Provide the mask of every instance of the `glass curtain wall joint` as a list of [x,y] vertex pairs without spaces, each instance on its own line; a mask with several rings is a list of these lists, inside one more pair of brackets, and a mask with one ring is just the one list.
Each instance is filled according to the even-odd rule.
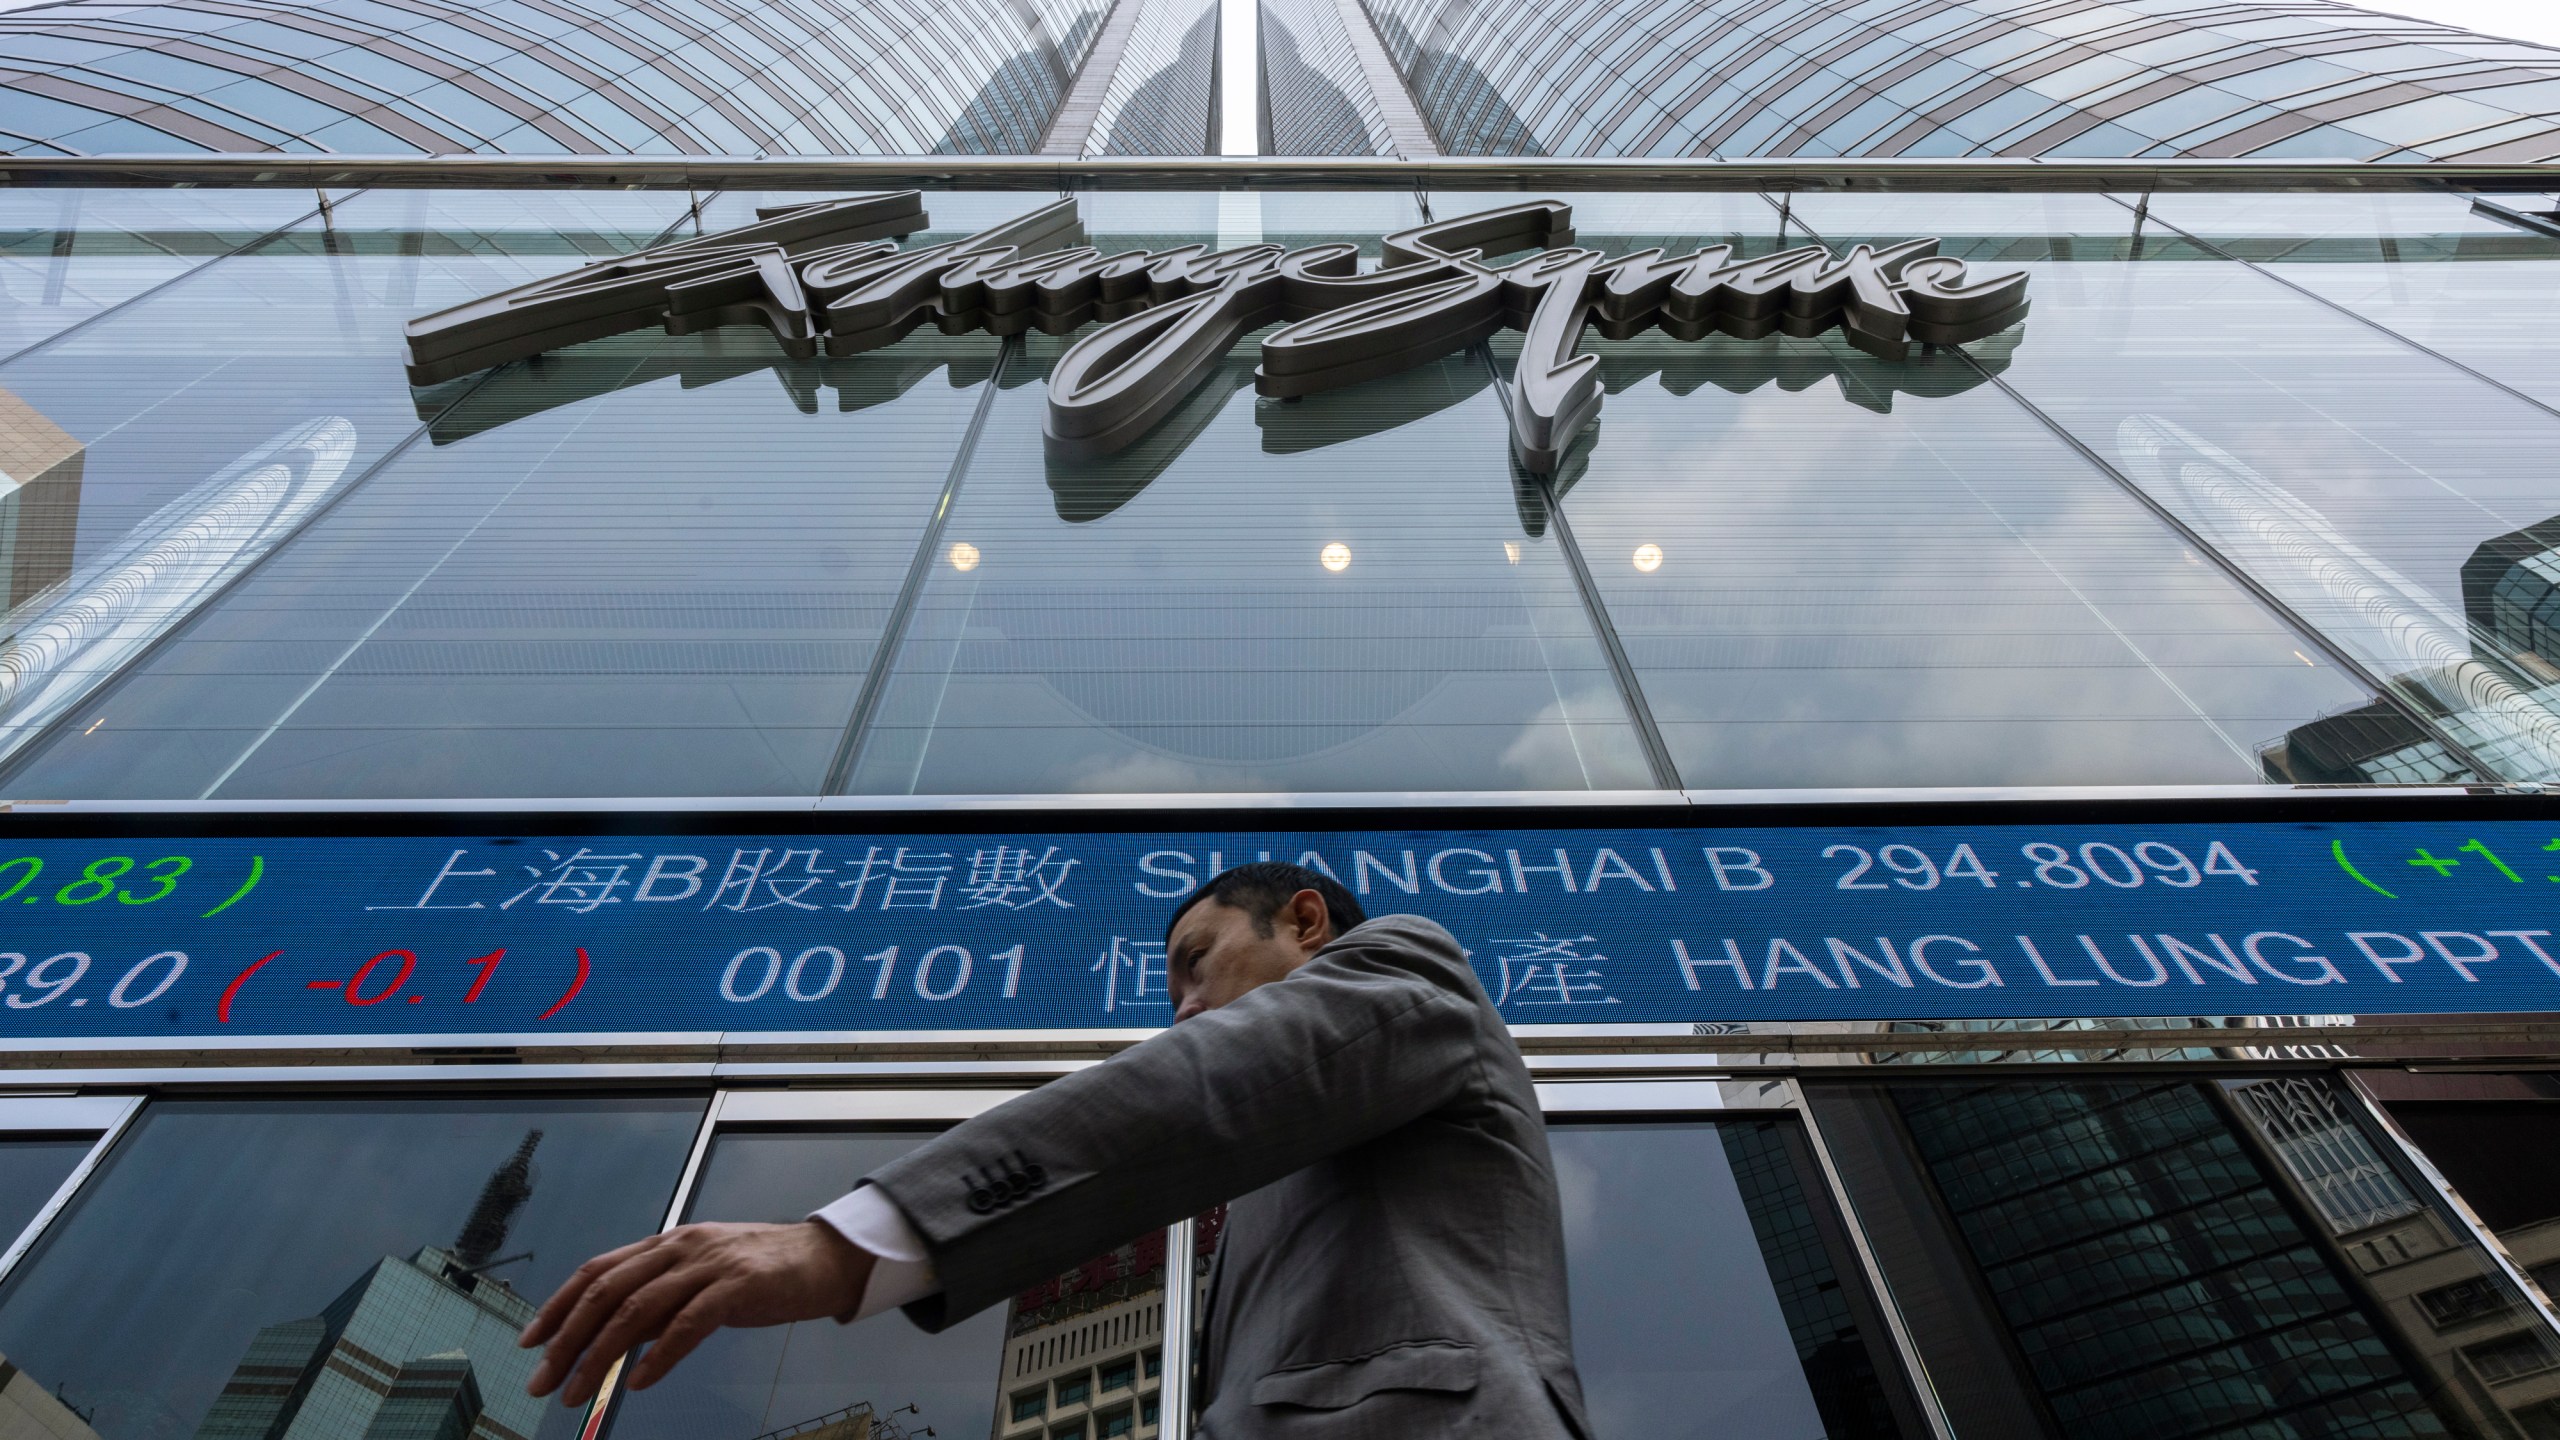
[[[1511,410],[1512,453],[1533,474],[1551,474],[1602,403],[1598,357],[1576,353],[1587,326],[1620,340],[1657,326],[1676,338],[1814,336],[1833,328],[1879,359],[1904,359],[1912,342],[1954,346],[2019,324],[2028,309],[2023,271],[1978,279],[1930,238],[1833,252],[1809,245],[1744,260],[1727,244],[1667,257],[1659,247],[1615,257],[1575,245],[1570,205],[1540,200],[1412,227],[1383,237],[1383,267],[1362,274],[1356,243],[1103,253],[1086,245],[1074,200],[1061,201],[965,239],[910,252],[878,237],[919,231],[927,222],[918,191],[760,210],[755,224],[579,269],[410,322],[408,376],[423,387],[558,347],[656,323],[679,335],[724,324],[764,323],[794,358],[854,354],[887,346],[929,320],[946,332],[1066,334],[1096,319],[1104,323],[1066,349],[1050,373],[1045,431],[1051,454],[1075,460],[1118,452],[1145,436],[1193,392],[1245,334],[1269,325],[1254,383],[1262,395],[1291,399],[1400,373],[1480,343],[1507,326],[1525,333]],[[1499,266],[1485,255],[1538,252]]]

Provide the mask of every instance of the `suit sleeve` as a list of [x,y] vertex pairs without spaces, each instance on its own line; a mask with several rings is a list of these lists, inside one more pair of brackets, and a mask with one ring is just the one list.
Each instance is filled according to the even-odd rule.
[[1440,1108],[1475,1078],[1483,993],[1452,936],[1431,921],[1399,915],[1360,925],[1288,976],[956,1127],[867,1177],[896,1203],[927,1243],[942,1291],[906,1307],[915,1323],[936,1331],[1142,1231],[1192,1216]]

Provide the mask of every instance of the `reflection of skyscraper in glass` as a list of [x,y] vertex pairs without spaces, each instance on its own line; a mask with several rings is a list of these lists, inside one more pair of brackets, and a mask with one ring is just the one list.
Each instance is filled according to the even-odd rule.
[[2495,769],[2518,778],[2560,777],[2560,717],[2518,687],[2511,668],[2480,655],[2480,637],[2437,589],[2409,576],[2341,530],[2316,507],[2209,440],[2159,416],[2133,415],[2118,424],[2118,456],[2141,487],[2348,655],[2369,667]]
[[2461,580],[2465,615],[2487,648],[2508,659],[2529,687],[2560,682],[2560,516],[2482,543],[2462,567]]
[[259,1332],[196,1432],[198,1440],[527,1440],[541,1423],[542,1403],[524,1393],[539,1354],[517,1348],[516,1337],[537,1307],[488,1270],[515,1257],[500,1257],[510,1222],[532,1192],[532,1156],[542,1134],[535,1130],[491,1177],[453,1249],[424,1247],[405,1259],[385,1256],[318,1315],[269,1325]]
[[[1168,1266],[1168,1231],[1154,1231],[1023,1292],[1010,1304],[999,1375],[1000,1395],[992,1433],[996,1440],[1142,1440],[1160,1432],[1166,1281]],[[1224,1216],[1223,1207],[1199,1219],[1191,1266],[1195,1295],[1204,1283]]]
[[[2469,660],[2495,673],[2534,703],[2550,709],[2560,680],[2560,516],[2483,542],[2461,566],[2462,617],[2468,627]],[[2448,682],[2429,669],[2395,681],[2396,696],[2295,727],[2261,756],[2270,777],[2290,783],[2435,783],[2466,777],[2468,772],[2411,715],[2445,716]]]
[[37,1379],[21,1370],[4,1356],[0,1356],[0,1440],[99,1440],[89,1423],[91,1413],[75,1408],[60,1394],[48,1391]]
[[[1912,1086],[1892,1093],[1903,1131],[1932,1178],[1938,1205],[2008,1335],[2006,1347],[2058,1433],[2079,1440],[2226,1440],[2233,1436],[2438,1437],[2461,1432],[2446,1423],[2447,1389],[2400,1346],[2344,1258],[2311,1229],[2202,1087],[2167,1083]],[[2326,1127],[2296,1127],[2299,1176],[2320,1178],[2322,1213],[2364,1224],[2406,1214],[2407,1193]]]
[[68,577],[72,566],[78,525],[85,447],[46,416],[9,391],[0,391],[0,603],[13,608]]

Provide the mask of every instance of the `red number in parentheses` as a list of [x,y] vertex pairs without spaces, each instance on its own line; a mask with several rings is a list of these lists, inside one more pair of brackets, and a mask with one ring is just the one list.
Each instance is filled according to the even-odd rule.
[[537,1022],[549,1020],[567,1006],[583,989],[591,975],[591,960],[585,948],[576,947],[576,974],[567,991],[548,1009],[537,1017]]

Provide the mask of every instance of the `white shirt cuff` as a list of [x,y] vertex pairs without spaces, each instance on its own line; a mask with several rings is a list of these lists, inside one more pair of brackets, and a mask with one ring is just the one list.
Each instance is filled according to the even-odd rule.
[[876,1187],[865,1184],[811,1214],[810,1219],[825,1223],[852,1244],[877,1257],[859,1306],[846,1320],[858,1320],[936,1293],[940,1288],[925,1243],[895,1204]]

